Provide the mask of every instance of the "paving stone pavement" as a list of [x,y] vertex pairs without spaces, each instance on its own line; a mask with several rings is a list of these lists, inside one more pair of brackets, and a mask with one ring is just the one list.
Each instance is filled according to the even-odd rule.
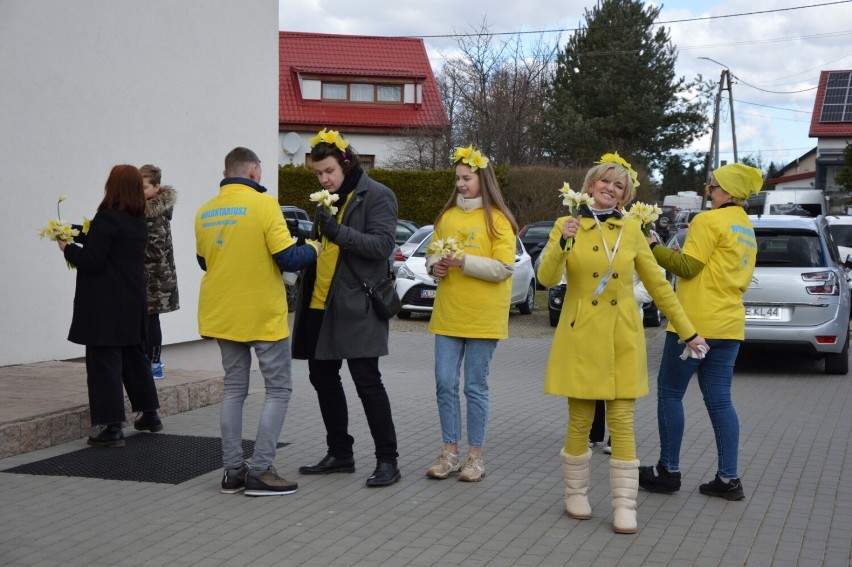
[[[363,483],[374,467],[373,448],[362,409],[347,374],[344,378],[355,445],[356,473],[301,477],[296,468],[319,460],[325,453],[324,431],[304,361],[294,361],[295,388],[281,440],[291,444],[278,450],[276,466],[281,475],[299,482],[299,492],[288,496],[260,498],[219,494],[220,470],[174,485],[2,473],[0,563],[5,566],[187,566],[191,565],[370,566],[492,565],[499,566],[615,565],[728,566],[849,565],[852,551],[852,377],[821,375],[818,364],[792,356],[751,353],[737,364],[733,394],[741,422],[740,472],[748,498],[736,503],[700,495],[696,487],[714,476],[716,456],[713,435],[696,383],[691,385],[685,401],[687,425],[682,454],[683,490],[671,496],[639,492],[639,534],[618,536],[612,532],[607,456],[597,449],[592,459],[591,521],[576,521],[565,516],[559,454],[566,427],[566,400],[542,394],[542,378],[552,331],[540,313],[535,317],[512,316],[514,337],[498,344],[491,369],[491,415],[484,453],[487,475],[481,483],[429,480],[424,474],[441,449],[433,379],[433,337],[425,332],[426,319],[393,323],[391,354],[380,362],[396,421],[403,479],[390,487],[368,489]],[[657,361],[662,347],[662,329],[647,329],[652,394],[636,403],[637,452],[644,465],[656,462],[658,450],[654,392]],[[218,437],[218,404],[164,417],[165,433]],[[0,460],[0,470],[83,448],[84,440],[78,440]],[[263,397],[256,392],[247,399],[243,437],[253,436]]]

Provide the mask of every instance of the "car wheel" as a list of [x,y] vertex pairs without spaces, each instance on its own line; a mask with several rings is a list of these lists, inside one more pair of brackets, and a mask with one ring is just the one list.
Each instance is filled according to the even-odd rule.
[[285,284],[287,303],[289,313],[294,313],[297,307],[300,287],[300,276],[293,285]]
[[529,285],[528,292],[524,302],[518,305],[518,307],[521,314],[528,315],[532,313],[534,308],[536,288],[535,281],[531,280]]
[[654,309],[650,317],[646,315],[643,319],[644,327],[657,327],[661,326],[662,316],[660,310],[654,306]]
[[826,374],[839,375],[847,375],[849,368],[849,338],[848,334],[842,351],[839,353],[829,353],[824,356],[824,370]]
[[407,320],[411,319],[412,313],[409,311],[399,311],[397,315],[398,318],[403,320]]

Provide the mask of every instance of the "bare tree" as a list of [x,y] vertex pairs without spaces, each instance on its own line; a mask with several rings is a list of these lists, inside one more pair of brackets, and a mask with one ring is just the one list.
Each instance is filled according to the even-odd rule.
[[458,36],[457,43],[462,56],[446,59],[437,79],[442,97],[452,123],[451,146],[474,143],[499,164],[523,165],[541,161],[543,143],[537,139],[535,125],[541,123],[547,94],[558,50],[559,38],[548,44],[541,35],[532,42],[516,33],[504,41],[498,41],[484,18],[478,30]]

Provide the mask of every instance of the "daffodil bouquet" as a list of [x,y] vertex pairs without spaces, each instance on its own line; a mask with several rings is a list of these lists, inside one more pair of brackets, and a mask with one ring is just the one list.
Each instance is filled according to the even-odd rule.
[[[576,192],[571,189],[569,182],[564,182],[562,187],[559,190],[563,206],[567,207],[570,216],[575,217],[578,213],[581,206],[584,205],[591,206],[594,202],[591,196],[584,192]],[[571,247],[574,241],[573,237],[566,239],[567,247]]]
[[656,204],[649,204],[637,202],[627,211],[626,216],[634,219],[640,223],[643,234],[648,237],[654,222],[656,222],[662,213],[662,210]]
[[[338,211],[338,207],[334,205],[339,199],[339,195],[330,193],[329,191],[325,189],[311,194],[309,198],[311,202],[314,202],[323,207],[328,212],[333,215],[336,215]],[[327,245],[328,241],[327,237],[323,234],[322,239],[322,245],[324,249]]]
[[433,240],[429,245],[427,249],[427,254],[432,255],[437,255],[441,258],[461,258],[465,255],[464,244],[453,237],[448,237],[450,238]]
[[576,192],[571,189],[568,182],[564,182],[562,187],[559,190],[563,205],[569,208],[569,216],[576,216],[581,206],[584,205],[590,206],[593,204],[593,200],[591,196],[584,192]]
[[[52,241],[64,241],[70,244],[74,242],[74,238],[80,235],[81,231],[74,228],[71,223],[61,220],[60,207],[60,203],[66,199],[65,194],[60,194],[57,203],[57,219],[53,220],[49,220],[47,224],[38,231],[38,235],[42,239],[46,237]],[[84,217],[82,233],[85,234],[88,232],[90,221]],[[69,269],[74,269],[74,265],[67,262]]]

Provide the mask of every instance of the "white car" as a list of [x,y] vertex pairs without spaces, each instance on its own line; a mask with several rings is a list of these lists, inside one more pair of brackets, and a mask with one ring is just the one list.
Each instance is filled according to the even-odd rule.
[[[437,286],[435,280],[427,274],[425,263],[426,251],[432,239],[431,233],[417,248],[398,270],[396,277],[396,290],[402,302],[402,308],[398,315],[399,319],[410,319],[412,312],[430,313],[433,308]],[[536,285],[536,281],[531,259],[520,240],[516,237],[515,269],[512,278],[511,306],[517,306],[521,314],[531,314],[534,308]]]
[[826,217],[829,227],[829,231],[834,240],[840,254],[840,260],[844,263],[852,251],[852,216],[845,215],[837,216],[832,215]]
[[422,241],[431,235],[434,229],[433,225],[429,224],[419,228],[403,243],[396,247],[392,256],[392,269],[394,276],[405,261],[417,248]]

